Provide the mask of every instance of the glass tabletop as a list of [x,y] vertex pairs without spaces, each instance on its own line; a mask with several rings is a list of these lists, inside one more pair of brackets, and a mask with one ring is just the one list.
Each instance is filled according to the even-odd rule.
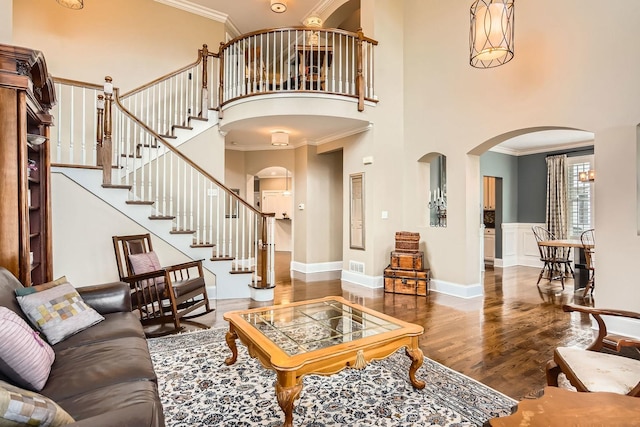
[[253,326],[290,356],[325,348],[366,337],[380,334],[401,328],[402,326],[334,300],[325,301],[293,306],[286,306],[242,314],[241,317]]

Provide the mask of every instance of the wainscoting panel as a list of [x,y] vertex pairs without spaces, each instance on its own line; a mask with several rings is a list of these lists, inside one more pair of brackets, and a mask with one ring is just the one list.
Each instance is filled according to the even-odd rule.
[[542,267],[542,263],[539,259],[539,254],[536,241],[532,231],[532,226],[544,226],[544,224],[534,223],[502,223],[503,237],[503,252],[502,267],[517,266],[515,265],[535,267]]

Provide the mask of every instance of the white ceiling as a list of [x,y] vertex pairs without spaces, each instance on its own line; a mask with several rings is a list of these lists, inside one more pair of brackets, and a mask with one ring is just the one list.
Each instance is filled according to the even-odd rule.
[[[270,8],[270,0],[155,0],[161,3],[204,16],[226,24],[239,34],[244,34],[261,29],[303,25],[305,18],[311,15],[321,15],[335,2],[344,3],[344,0],[285,0],[288,9],[283,13],[272,12]],[[367,129],[367,124],[333,118],[323,120],[316,116],[271,116],[238,123],[227,132],[226,145],[229,149],[244,150],[271,149],[270,132],[276,129],[290,132],[290,148],[307,143],[318,144]],[[521,155],[593,145],[594,133],[574,130],[545,130],[526,134],[507,140],[490,150],[513,155]]]
[[297,26],[302,25],[305,18],[312,14],[319,14],[335,0],[285,0],[288,9],[283,13],[276,13],[270,10],[270,0],[155,0],[162,3],[195,13],[226,23],[240,34],[245,34],[253,31],[270,28]]
[[489,150],[506,154],[515,155],[523,155],[588,146],[594,145],[594,133],[578,130],[558,129],[556,130],[545,130],[523,134],[505,141]]

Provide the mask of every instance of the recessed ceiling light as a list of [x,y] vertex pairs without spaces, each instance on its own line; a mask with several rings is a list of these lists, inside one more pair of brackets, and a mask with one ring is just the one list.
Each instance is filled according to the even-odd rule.
[[287,5],[285,0],[271,0],[271,10],[274,12],[278,13],[282,13],[286,11],[287,9]]

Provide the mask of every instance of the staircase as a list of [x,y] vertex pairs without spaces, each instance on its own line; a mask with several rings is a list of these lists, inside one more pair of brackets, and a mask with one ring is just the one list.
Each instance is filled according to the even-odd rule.
[[261,30],[236,38],[220,46],[218,53],[211,53],[204,44],[195,62],[139,88],[121,95],[107,76],[104,86],[55,78],[58,103],[52,112],[58,124],[50,138],[52,166],[145,228],[173,245],[189,257],[206,259],[205,268],[215,274],[218,299],[252,297],[257,300],[273,299],[275,217],[257,210],[180,151],[179,145],[215,128],[224,109],[239,100],[254,96],[313,94],[319,97],[356,101],[358,112],[378,101],[374,86],[375,40],[365,37],[362,31],[352,33],[337,29],[319,29],[312,31],[305,27]]
[[203,267],[217,276],[215,294],[220,299],[251,297],[257,300],[273,299],[273,238],[274,218],[257,210],[179,151],[178,146],[204,132],[213,131],[217,125],[217,113],[210,100],[206,83],[213,74],[215,55],[209,54],[204,45],[195,63],[122,96],[107,77],[105,86],[56,79],[56,88],[60,102],[53,113],[60,124],[51,139],[53,171],[64,175],[192,259],[204,259]]

